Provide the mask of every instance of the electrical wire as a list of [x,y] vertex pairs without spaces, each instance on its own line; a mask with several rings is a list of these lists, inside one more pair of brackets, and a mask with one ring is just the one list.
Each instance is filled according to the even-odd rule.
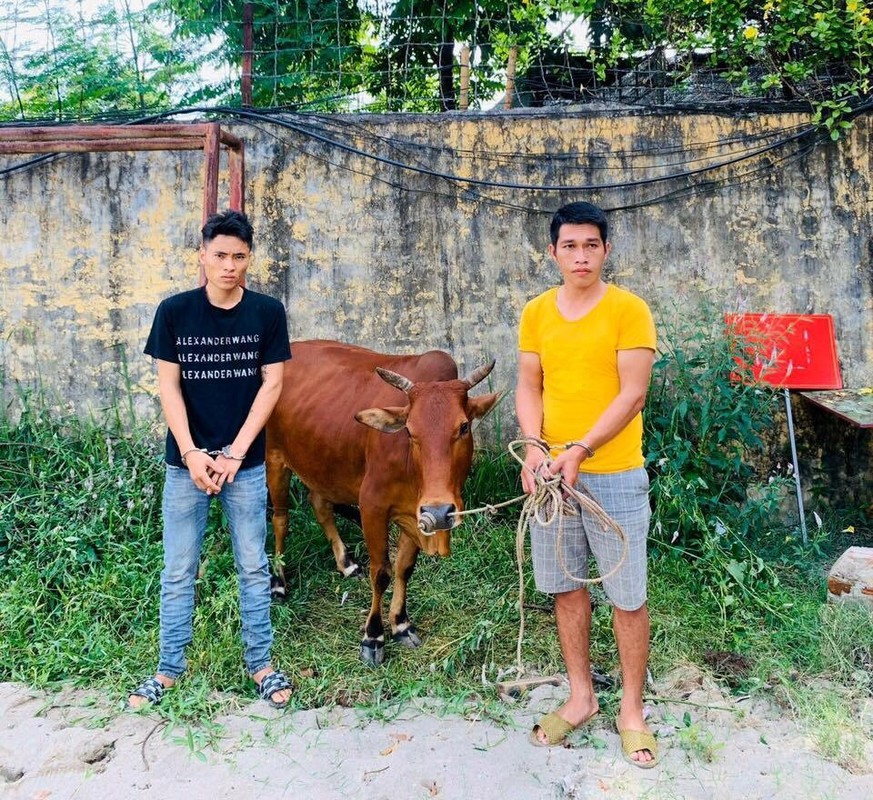
[[[415,174],[435,178],[446,183],[457,191],[450,193],[419,189],[349,165],[335,162],[306,148],[291,146],[299,152],[336,168],[363,175],[397,189],[501,206],[530,213],[551,213],[544,210],[484,194],[483,190],[538,192],[598,192],[644,188],[665,182],[697,178],[743,162],[764,157],[793,143],[801,144],[796,152],[777,159],[775,164],[807,154],[818,138],[817,131],[813,126],[794,126],[793,132],[761,147],[747,148],[739,153],[706,166],[638,180],[584,185],[542,185],[477,179],[431,169],[420,164],[388,157],[340,141],[325,132],[337,127],[335,118],[313,115],[294,121],[284,118],[285,109],[279,115],[250,109],[217,106],[178,108],[128,120],[129,124],[150,123],[186,114],[215,115],[238,120],[265,133],[264,124],[275,125],[326,145],[339,151]],[[740,181],[735,175],[685,186],[628,204],[616,205],[604,209],[615,211],[644,207],[697,193],[708,193]],[[423,149],[418,142],[364,132],[371,140],[400,151],[408,159],[407,148]],[[59,154],[48,154],[1,170],[0,177],[27,169],[59,156]],[[774,170],[774,162],[768,160],[765,165],[740,174],[746,176]],[[873,101],[857,107],[854,112],[856,116],[873,109]],[[436,148],[436,152],[454,154],[451,148]],[[361,127],[354,122],[351,126],[360,133]]]
[[[243,119],[253,119],[278,125],[343,151],[403,170],[472,186],[513,190],[551,192],[591,192],[635,188],[702,174],[724,168],[765,154],[794,142],[817,134],[817,129],[811,125],[767,145],[742,154],[721,160],[713,164],[663,175],[629,181],[579,185],[530,184],[490,180],[463,176],[444,172],[403,162],[346,144],[307,127],[305,123],[292,121],[241,108],[221,107],[186,109],[186,113],[216,113]],[[169,111],[155,116],[160,117],[174,116],[180,112]]]
[[[559,153],[541,151],[537,152],[477,151],[460,148],[452,148],[377,134],[361,124],[347,119],[325,117],[318,115],[314,118],[322,122],[322,130],[333,128],[343,130],[349,128],[358,133],[361,138],[380,143],[404,153],[408,151],[419,153],[423,150],[437,156],[447,155],[457,160],[468,159],[480,162],[497,161],[503,163],[530,161],[539,166],[544,158],[554,163],[586,160],[590,162],[575,166],[563,163],[561,168],[590,171],[603,170],[620,170],[624,172],[651,168],[650,164],[639,166],[631,164],[615,165],[590,163],[591,158],[608,159],[612,161],[639,158],[651,159],[713,149],[721,149],[735,143],[747,145],[734,153],[748,152],[754,149],[756,142],[769,140],[781,134],[808,128],[808,124],[792,126],[755,135],[745,135],[707,142],[641,150],[612,150],[594,155],[581,151],[570,151]],[[671,158],[669,166],[678,166],[705,161],[707,157],[702,156],[678,160]]]

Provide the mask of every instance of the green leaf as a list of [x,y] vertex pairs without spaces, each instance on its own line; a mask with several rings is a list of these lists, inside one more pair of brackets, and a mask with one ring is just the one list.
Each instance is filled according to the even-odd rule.
[[747,564],[738,562],[735,560],[730,560],[725,566],[726,569],[738,584],[742,586],[744,582],[747,569]]

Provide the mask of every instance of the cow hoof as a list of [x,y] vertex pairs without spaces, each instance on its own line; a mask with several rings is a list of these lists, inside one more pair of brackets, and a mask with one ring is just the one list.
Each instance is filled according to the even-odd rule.
[[376,667],[381,665],[384,661],[384,642],[374,639],[365,639],[361,642],[360,651],[360,656],[362,661],[368,665]]
[[359,577],[362,575],[362,571],[360,565],[354,562],[350,562],[344,569],[342,573],[344,577]]
[[270,589],[273,602],[278,603],[284,603],[287,598],[286,586],[284,581],[280,578],[276,576],[271,576],[271,584]]
[[419,647],[423,643],[414,625],[409,625],[408,627],[393,634],[393,641],[404,647],[415,648]]

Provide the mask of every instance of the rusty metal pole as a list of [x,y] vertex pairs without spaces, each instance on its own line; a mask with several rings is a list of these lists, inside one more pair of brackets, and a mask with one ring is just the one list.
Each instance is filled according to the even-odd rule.
[[[217,211],[221,146],[228,148],[229,207],[244,212],[245,198],[244,142],[234,135],[222,130],[219,123],[199,124],[123,125],[112,126],[92,125],[39,126],[25,128],[0,125],[0,154],[30,154],[147,151],[203,150],[204,158],[202,222]],[[201,266],[200,273],[200,285],[206,282]]]
[[220,128],[219,123],[211,123],[206,126],[204,146],[204,178],[203,201],[203,222],[217,211],[218,181],[220,166]]
[[[207,127],[204,145],[204,174],[203,207],[202,222],[206,222],[207,218],[217,212],[218,182],[220,163],[220,127],[218,123],[210,123]],[[199,285],[203,286],[206,282],[205,273],[201,264],[199,274]]]
[[228,156],[229,190],[229,208],[245,213],[245,188],[244,157],[244,143],[240,142],[238,149],[228,149]]
[[243,42],[241,88],[241,102],[244,107],[253,105],[252,92],[253,37],[253,3],[245,3],[243,7]]

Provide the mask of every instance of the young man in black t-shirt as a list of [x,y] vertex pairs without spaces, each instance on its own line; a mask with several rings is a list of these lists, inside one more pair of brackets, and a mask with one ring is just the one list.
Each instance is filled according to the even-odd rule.
[[203,287],[166,298],[158,307],[144,353],[156,358],[161,404],[168,427],[166,443],[166,473],[162,505],[163,521],[164,568],[161,574],[160,619],[160,652],[156,675],[145,680],[128,698],[131,709],[157,704],[186,669],[184,649],[191,640],[195,582],[210,503],[217,496],[228,520],[240,588],[240,607],[245,664],[262,697],[275,707],[285,707],[290,697],[291,683],[271,665],[270,577],[266,552],[266,489],[264,459],[264,426],[282,390],[283,362],[291,358],[284,307],[279,301],[244,288],[242,283],[250,261],[253,236],[252,227],[244,213],[229,211],[211,216],[203,227],[199,257],[207,281]]

